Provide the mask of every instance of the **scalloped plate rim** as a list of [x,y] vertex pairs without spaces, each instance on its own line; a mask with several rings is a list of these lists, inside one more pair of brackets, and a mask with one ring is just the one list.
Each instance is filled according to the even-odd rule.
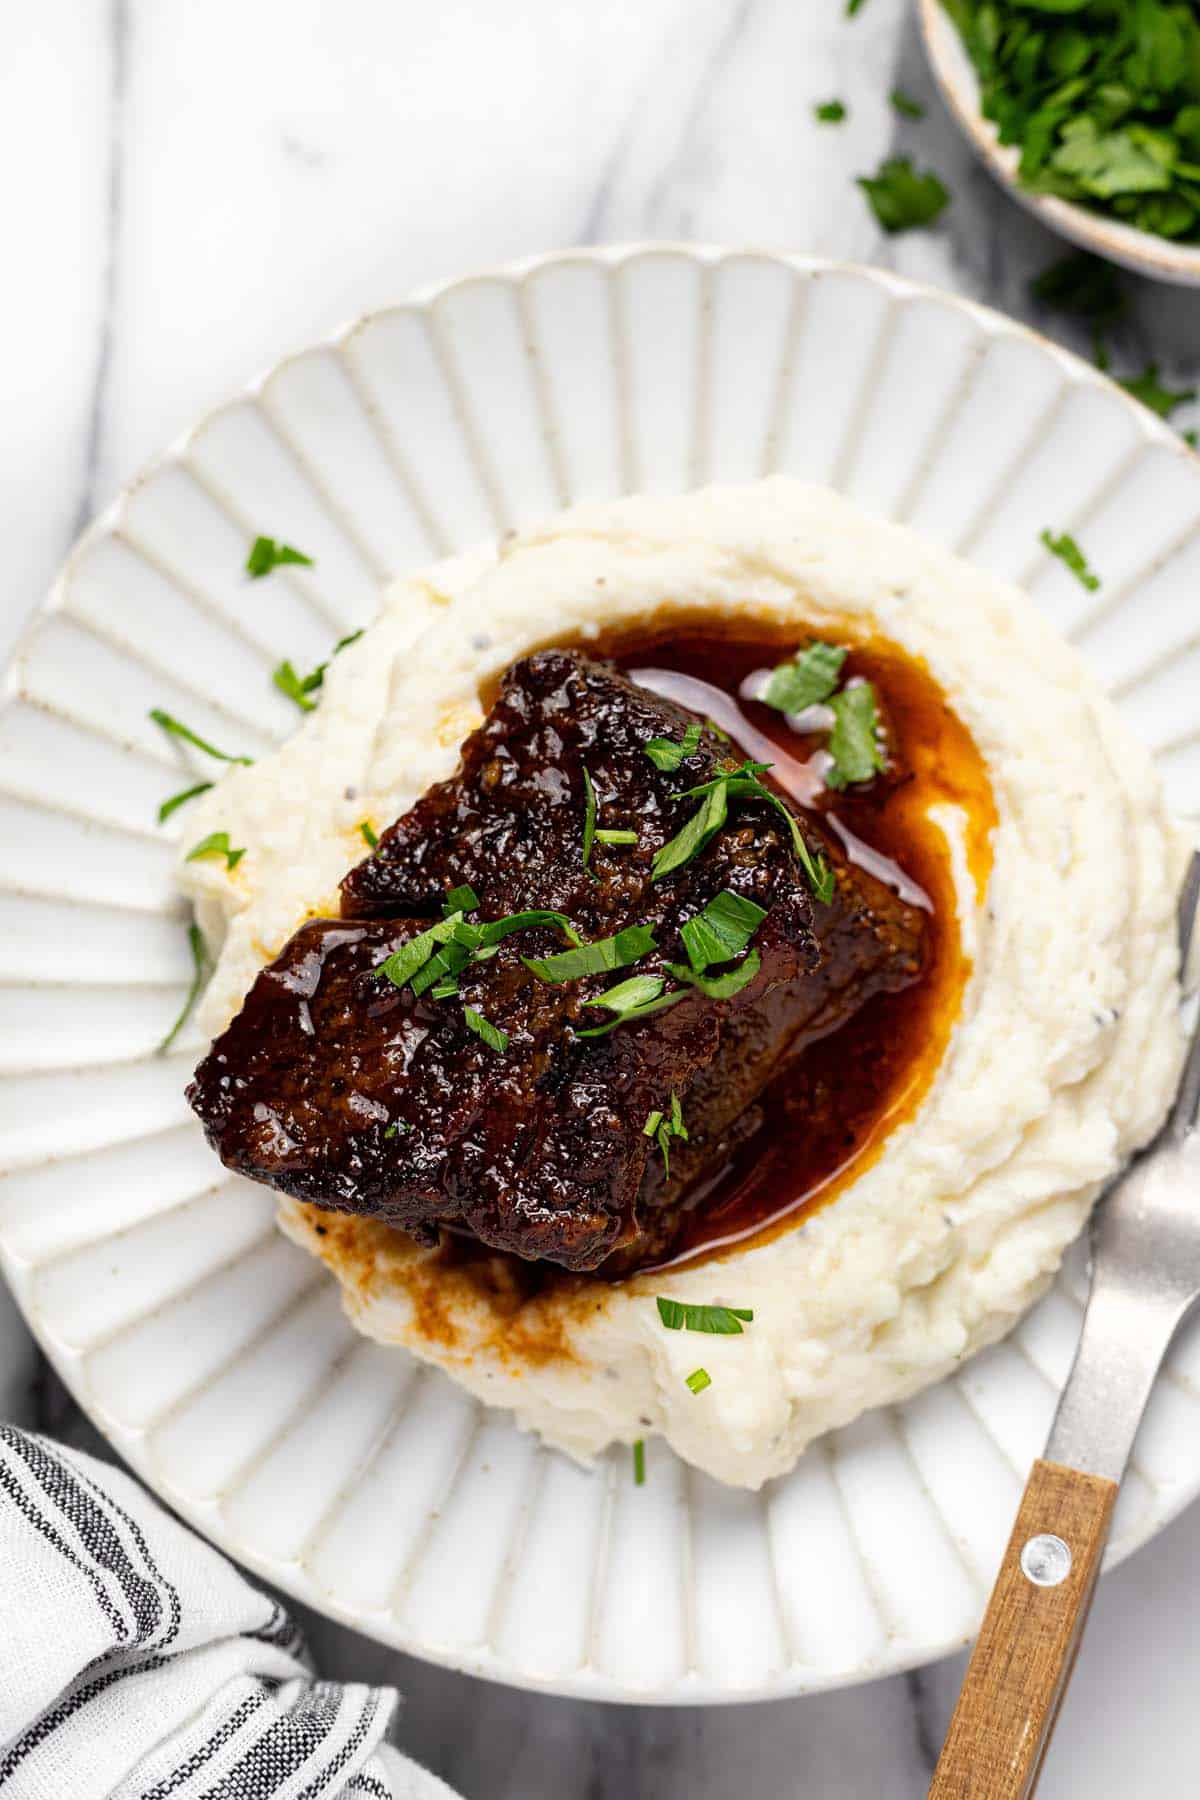
[[[115,1421],[89,1392],[82,1355],[69,1349],[40,1318],[28,1281],[36,1265],[0,1243],[0,1264],[31,1332],[77,1403],[145,1484],[217,1549],[303,1604],[368,1637],[429,1663],[531,1692],[629,1705],[742,1704],[829,1691],[902,1673],[959,1651],[971,1640],[964,1632],[889,1658],[869,1657],[854,1667],[824,1668],[793,1661],[765,1681],[736,1687],[690,1670],[657,1688],[632,1686],[582,1663],[568,1674],[539,1674],[507,1663],[491,1650],[481,1655],[461,1647],[441,1648],[405,1633],[391,1618],[346,1607],[314,1582],[300,1561],[280,1562],[241,1542],[222,1517],[218,1502],[197,1501],[178,1491],[154,1469],[141,1448],[148,1435]],[[44,624],[59,610],[66,582],[81,555],[117,527],[130,500],[155,474],[178,463],[195,437],[226,410],[256,396],[271,377],[296,359],[342,344],[373,322],[400,313],[424,313],[447,295],[487,281],[514,284],[553,266],[617,267],[643,259],[682,260],[707,269],[751,259],[811,277],[848,275],[878,284],[900,301],[925,301],[966,312],[992,335],[1027,340],[1056,361],[1073,384],[1116,392],[1144,440],[1190,460],[1197,454],[1166,424],[1085,359],[993,307],[888,270],[813,254],[775,252],[760,246],[637,240],[626,243],[539,253],[422,285],[401,301],[365,313],[284,355],[198,418],[132,476],[74,542],[44,600],[34,608],[17,638],[7,664],[0,707],[25,697],[20,674],[26,651]],[[1119,1541],[1105,1566],[1116,1566],[1173,1521],[1200,1492],[1200,1465],[1193,1478],[1158,1490],[1165,1502],[1142,1514],[1135,1529]],[[88,1066],[119,1067],[121,1058]]]

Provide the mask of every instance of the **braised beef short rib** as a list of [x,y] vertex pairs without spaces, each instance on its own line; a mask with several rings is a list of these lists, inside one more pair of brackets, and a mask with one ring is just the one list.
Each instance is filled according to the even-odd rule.
[[[843,859],[810,817],[802,820],[805,837],[832,862],[837,885],[829,905],[814,900],[784,820],[768,802],[748,796],[730,805],[728,822],[693,860],[655,882],[653,859],[697,811],[691,790],[742,759],[706,725],[693,754],[665,773],[645,753],[652,738],[681,743],[694,715],[634,684],[611,665],[572,651],[543,650],[510,668],[485,723],[465,742],[457,774],[427,792],[341,884],[341,917],[307,922],[256,980],[240,1012],[197,1069],[188,1096],[226,1166],[315,1206],[377,1217],[431,1244],[446,1227],[520,1256],[615,1275],[666,1255],[696,1194],[756,1119],[754,1100],[796,1044],[832,1030],[875,993],[909,984],[921,968],[923,917]],[[541,925],[515,932],[459,974],[457,994],[412,993],[377,973],[386,958],[444,914],[448,891],[465,884],[477,894],[479,923],[538,908],[566,914],[586,943],[648,925],[658,946],[630,968],[551,984],[525,965],[569,947],[561,930]],[[614,1016],[587,1003],[633,974],[662,974],[665,962],[686,963],[679,929],[725,890],[767,909],[753,942],[762,964],[753,981],[724,1001],[693,989],[670,1009],[585,1037]],[[652,1112],[668,1113],[676,1095],[689,1136],[671,1138],[669,1168],[645,1124]],[[590,775],[599,829],[636,831],[635,844],[594,843],[587,868],[582,855]],[[468,1026],[468,1007],[508,1038],[501,1052]]]

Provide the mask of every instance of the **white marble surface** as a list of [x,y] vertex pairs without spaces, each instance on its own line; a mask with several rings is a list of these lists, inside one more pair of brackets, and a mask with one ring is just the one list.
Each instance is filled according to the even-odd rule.
[[[1025,283],[1057,249],[975,166],[932,95],[905,0],[872,0],[848,23],[840,0],[436,0],[42,0],[0,14],[0,134],[8,257],[0,290],[0,488],[4,519],[0,651],[6,650],[80,526],[160,446],[277,355],[418,284],[499,259],[586,242],[663,236],[802,249],[885,263],[1032,318]],[[687,1792],[693,1800],[814,1796],[905,1800],[922,1795],[962,1668],[958,1660],[881,1684],[808,1700],[737,1709],[639,1711],[532,1698],[426,1667],[315,1620],[313,1642],[328,1673],[397,1680],[410,1696],[404,1742],[474,1800],[597,1800]],[[1042,1791],[1051,1796],[1185,1796],[1200,1786],[1193,1587],[1200,1583],[1200,1508],[1106,1581]],[[851,182],[896,144],[938,167],[955,200],[938,231],[883,240]],[[97,1448],[95,1436],[38,1361],[16,1318],[0,1297],[0,1411]],[[1131,282],[1136,311],[1115,344],[1122,369],[1156,357],[1171,375],[1194,375],[1200,356],[1200,300]],[[924,123],[898,121],[885,98],[896,81],[931,105]],[[852,109],[844,127],[816,126],[811,103],[838,94]]]

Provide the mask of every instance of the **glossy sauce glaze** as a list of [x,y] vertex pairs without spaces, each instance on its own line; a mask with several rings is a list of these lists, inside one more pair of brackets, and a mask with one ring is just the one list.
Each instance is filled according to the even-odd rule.
[[913,1115],[931,1084],[958,1014],[970,964],[962,951],[947,841],[928,813],[936,806],[957,805],[965,815],[968,866],[980,898],[987,884],[995,813],[986,765],[925,665],[883,640],[855,644],[849,633],[790,631],[785,638],[702,635],[682,620],[671,632],[603,646],[625,668],[674,672],[722,690],[755,732],[771,740],[783,757],[804,764],[825,748],[826,734],[800,734],[774,709],[738,694],[748,675],[784,660],[816,635],[850,647],[840,680],[867,679],[875,685],[885,726],[889,769],[870,783],[841,791],[819,790],[810,804],[854,859],[879,874],[879,857],[896,866],[932,904],[927,958],[920,978],[900,993],[876,995],[844,1026],[781,1066],[762,1098],[763,1123],[696,1200],[685,1237],[670,1261],[678,1264],[787,1228],[830,1200],[876,1158],[891,1130]]

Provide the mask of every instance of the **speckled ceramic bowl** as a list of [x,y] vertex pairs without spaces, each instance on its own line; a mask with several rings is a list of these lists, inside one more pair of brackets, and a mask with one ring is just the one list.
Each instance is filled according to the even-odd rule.
[[1200,285],[1200,245],[1176,243],[1053,196],[1034,194],[1020,184],[1017,173],[1020,158],[1017,148],[1000,144],[994,125],[982,116],[977,77],[958,32],[940,0],[918,0],[922,34],[932,69],[952,113],[993,174],[1019,202],[1052,229],[1087,250],[1118,263],[1138,273],[1180,285]]
[[[275,1228],[272,1195],[220,1168],[182,1094],[201,1043],[182,1035],[168,1057],[154,1053],[190,982],[185,912],[171,880],[180,815],[156,824],[161,800],[208,770],[147,718],[160,705],[230,751],[260,755],[294,729],[297,714],[270,681],[281,656],[307,668],[375,612],[384,582],[583,499],[788,473],[824,481],[1019,583],[1082,651],[1153,753],[1177,811],[1200,813],[1200,462],[1162,422],[1082,361],[997,314],[885,273],[804,259],[650,245],[549,257],[436,287],[288,358],[197,426],[131,486],[78,543],[9,668],[0,726],[0,1261],[39,1340],[82,1405],[137,1472],[213,1542],[308,1604],[414,1654],[499,1680],[584,1697],[641,1702],[718,1702],[789,1695],[886,1674],[955,1650],[976,1630],[1030,1461],[1040,1450],[1079,1334],[1082,1254],[1012,1335],[932,1390],[832,1434],[759,1494],[724,1489],[651,1443],[645,1486],[634,1486],[627,1452],[582,1470],[408,1355],[355,1336],[329,1275]],[[1112,1554],[1128,1554],[1200,1491],[1200,1332],[1171,1347],[1117,1509]],[[242,564],[259,531],[302,545],[316,561],[249,585]],[[1044,526],[1076,534],[1104,583],[1089,594],[1038,541]]]

